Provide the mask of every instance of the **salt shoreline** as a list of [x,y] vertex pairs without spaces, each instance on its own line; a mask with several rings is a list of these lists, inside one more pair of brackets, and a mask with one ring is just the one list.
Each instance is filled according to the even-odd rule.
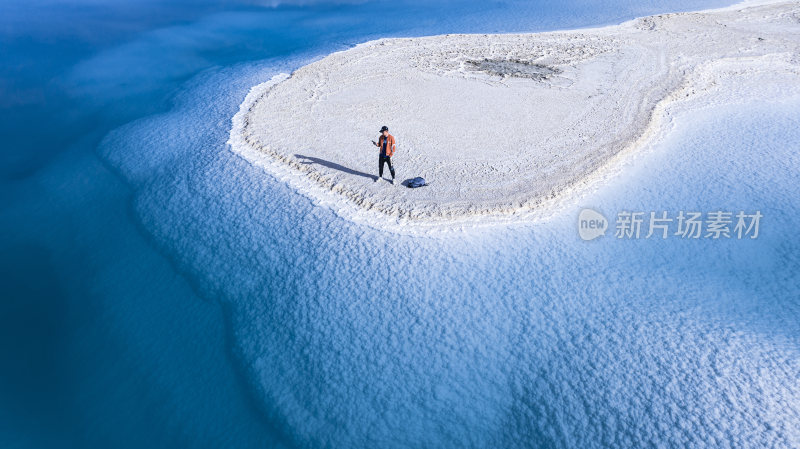
[[[543,219],[618,171],[620,162],[660,140],[679,111],[754,99],[773,101],[800,93],[800,2],[777,2],[752,6],[744,4],[716,10],[648,16],[608,27],[528,34],[459,35],[382,39],[360,44],[253,87],[234,117],[229,142],[233,151],[288,183],[291,187],[349,219],[393,230],[517,222]],[[374,182],[377,149],[368,144],[381,124],[387,124],[398,139],[398,180],[424,175],[432,185],[418,190]]]

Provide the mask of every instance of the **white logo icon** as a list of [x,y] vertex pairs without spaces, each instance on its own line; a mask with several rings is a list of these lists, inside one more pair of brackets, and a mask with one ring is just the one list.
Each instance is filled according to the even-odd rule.
[[608,227],[608,220],[603,215],[596,211],[588,208],[581,210],[578,219],[578,230],[581,239],[588,241],[604,235]]

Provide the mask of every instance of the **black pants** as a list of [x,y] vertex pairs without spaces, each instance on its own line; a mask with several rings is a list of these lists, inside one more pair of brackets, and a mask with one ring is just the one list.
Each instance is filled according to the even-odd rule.
[[391,174],[393,180],[395,177],[395,171],[392,165],[390,156],[387,156],[379,155],[379,177],[383,177],[383,171],[384,163],[388,164],[389,170]]

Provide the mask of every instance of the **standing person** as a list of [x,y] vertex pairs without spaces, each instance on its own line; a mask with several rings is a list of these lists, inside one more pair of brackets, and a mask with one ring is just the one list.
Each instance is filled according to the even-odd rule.
[[391,183],[394,184],[395,172],[391,160],[396,148],[396,141],[394,137],[388,133],[388,126],[382,126],[380,131],[381,133],[378,142],[373,141],[372,143],[379,147],[380,151],[379,156],[379,175],[375,182],[381,181],[383,174],[383,169],[384,163],[388,164],[389,170],[392,177]]

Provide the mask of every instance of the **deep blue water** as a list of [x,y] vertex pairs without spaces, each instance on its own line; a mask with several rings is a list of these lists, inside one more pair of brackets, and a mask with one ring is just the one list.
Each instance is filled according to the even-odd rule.
[[[638,299],[625,304],[609,300],[600,286],[570,284],[571,275],[598,278],[604,270],[572,261],[544,237],[509,237],[501,232],[460,242],[426,242],[438,250],[426,269],[391,270],[354,264],[348,254],[376,251],[374,233],[345,224],[234,157],[222,156],[229,120],[250,86],[279,70],[290,70],[312,59],[376,37],[466,32],[536,31],[608,24],[651,13],[706,8],[727,2],[430,2],[286,3],[265,6],[255,2],[4,2],[0,7],[0,201],[0,270],[5,291],[0,302],[0,444],[4,447],[306,447],[459,446],[465,434],[474,446],[579,446],[584,439],[615,447],[614,431],[597,431],[591,417],[606,404],[624,412],[608,414],[610,420],[630,419],[630,444],[653,442],[652,428],[635,422],[644,409],[638,401],[608,393],[574,397],[582,389],[550,383],[550,376],[579,379],[593,374],[576,360],[607,363],[609,368],[596,378],[619,389],[635,381],[622,374],[626,367],[589,343],[593,335],[603,335],[621,356],[657,364],[665,360],[646,353],[659,344],[702,356],[710,348],[682,342],[679,326],[734,342],[723,348],[753,352],[749,363],[779,371],[774,379],[786,381],[797,371],[797,340],[786,336],[797,331],[796,243],[768,235],[761,246],[743,245],[740,253],[726,248],[721,270],[660,270],[681,254],[662,250],[638,261],[660,259],[648,272],[660,286],[681,284],[679,274],[692,276],[698,286],[718,277],[717,289],[694,288],[676,303],[667,288],[655,307],[641,299],[653,295],[650,279],[632,279],[622,294]],[[676,318],[651,324],[655,333],[628,342],[613,314]],[[771,205],[771,190],[749,196],[737,190],[730,207],[798,210],[791,196]],[[742,414],[768,415],[780,400],[719,414],[751,438]],[[438,330],[441,338],[386,338],[385,327],[416,328],[422,333]],[[529,275],[507,269],[550,252],[552,265]],[[785,110],[763,134],[780,141],[794,124]],[[401,238],[385,255],[414,254],[421,242]],[[666,430],[661,441],[678,446],[689,430]],[[719,364],[748,377],[753,372],[725,361],[731,354],[716,352]],[[576,313],[567,299],[600,298],[591,307]],[[581,322],[584,332],[530,323]],[[732,113],[732,130],[762,127]],[[685,384],[705,386],[688,372],[706,373],[701,365],[686,367]],[[683,405],[703,409],[701,392],[693,391]],[[632,274],[615,264],[607,285]],[[551,373],[537,375],[536,361],[553,360]],[[720,204],[730,190],[707,195],[705,204]],[[508,299],[497,307],[474,305],[480,299]],[[505,364],[486,354],[487,341],[503,355]],[[225,177],[233,172],[250,182],[245,189]],[[771,215],[788,230],[794,217],[775,213]],[[655,375],[655,388],[681,388]],[[392,299],[386,308],[366,301],[377,297]],[[497,383],[509,384],[510,395],[496,394]],[[539,298],[547,307],[530,309],[530,297]],[[792,179],[793,171],[776,175],[780,185]],[[341,342],[362,340],[362,353]],[[449,313],[436,307],[441,300],[453,303]],[[715,317],[707,322],[690,321],[694,314]],[[645,378],[649,364],[632,371]],[[677,413],[666,405],[655,416]],[[333,242],[320,237],[321,231],[340,238]],[[564,348],[576,358],[558,358]],[[778,346],[772,360],[766,345]],[[436,421],[447,412],[454,420]]]

